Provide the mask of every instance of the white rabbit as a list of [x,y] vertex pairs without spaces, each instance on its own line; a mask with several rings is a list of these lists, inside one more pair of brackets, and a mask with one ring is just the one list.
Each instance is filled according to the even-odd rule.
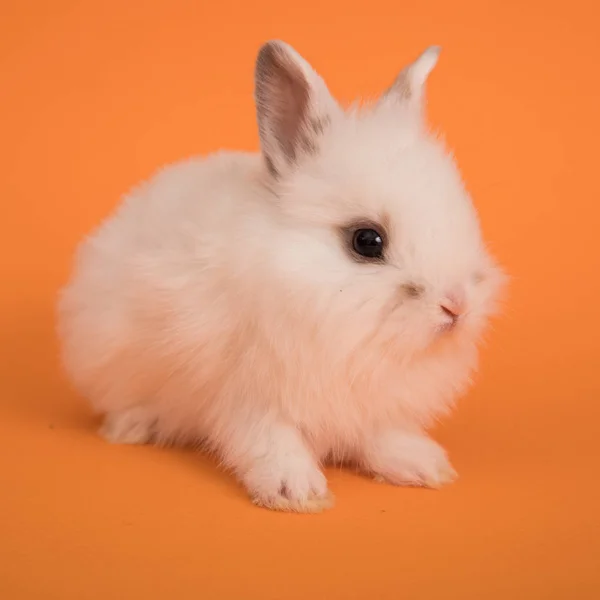
[[333,503],[320,465],[330,461],[353,463],[370,475],[398,485],[440,486],[455,476],[442,448],[426,436],[425,429],[450,408],[455,397],[466,389],[476,363],[476,343],[495,304],[504,277],[482,242],[477,215],[454,163],[439,140],[428,132],[424,119],[424,84],[438,57],[438,48],[427,49],[374,104],[346,111],[330,95],[322,79],[290,46],[276,40],[263,45],[257,58],[255,95],[262,154],[222,153],[169,166],[130,194],[115,213],[80,246],[72,279],[59,300],[59,326],[65,368],[76,387],[104,417],[103,434],[109,441],[127,443],[200,442],[237,475],[257,504],[275,509],[317,513]]

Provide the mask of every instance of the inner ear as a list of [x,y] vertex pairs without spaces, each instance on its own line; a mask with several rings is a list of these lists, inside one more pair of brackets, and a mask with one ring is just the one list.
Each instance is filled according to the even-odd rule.
[[310,66],[292,48],[281,42],[273,41],[264,45],[259,52],[256,64],[255,79],[255,95],[258,124],[262,150],[268,166],[273,174],[278,175],[286,168],[298,162],[301,153],[316,153],[318,135],[322,133],[328,120],[325,108],[330,97],[322,81]]
[[425,85],[430,74],[437,63],[439,56],[441,50],[439,46],[431,46],[424,51],[414,62],[403,69],[390,87],[384,94],[382,100],[385,101],[400,101],[413,106],[419,111],[422,107]]
[[256,70],[257,86],[256,100],[259,117],[259,124],[263,128],[271,129],[287,159],[293,161],[296,157],[296,148],[299,136],[307,117],[308,102],[310,94],[309,85],[302,71],[281,48],[273,44],[267,44],[259,54]]

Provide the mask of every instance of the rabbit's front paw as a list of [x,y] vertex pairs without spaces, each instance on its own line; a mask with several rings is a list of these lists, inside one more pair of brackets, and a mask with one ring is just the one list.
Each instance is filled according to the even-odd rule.
[[451,465],[443,448],[424,435],[412,434],[394,431],[386,433],[374,441],[365,454],[365,465],[368,470],[375,475],[376,479],[398,485],[438,488],[455,480],[458,475]]
[[333,498],[328,489],[326,478],[310,454],[303,448],[296,448],[293,443],[289,448],[282,446],[255,460],[243,477],[243,481],[255,504],[274,510],[308,513],[315,513],[320,512],[333,506]]

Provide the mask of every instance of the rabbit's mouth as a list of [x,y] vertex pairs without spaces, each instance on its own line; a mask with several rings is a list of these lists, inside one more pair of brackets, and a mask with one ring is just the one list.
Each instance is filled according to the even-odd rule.
[[462,328],[465,321],[468,317],[468,313],[455,314],[442,307],[442,321],[437,325],[436,330],[439,334],[444,335],[450,334]]
[[458,326],[458,321],[449,321],[437,325],[436,329],[436,333],[440,335],[447,335],[454,331]]

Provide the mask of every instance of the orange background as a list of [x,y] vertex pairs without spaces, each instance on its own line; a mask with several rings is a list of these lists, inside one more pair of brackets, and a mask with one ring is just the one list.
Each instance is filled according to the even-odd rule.
[[[0,597],[4,599],[325,599],[600,599],[599,366],[600,197],[598,143],[600,136],[600,10],[593,1],[447,0],[370,2],[282,1],[131,0],[63,1],[4,0],[0,6],[1,297],[0,326]],[[87,406],[70,391],[57,368],[53,315],[56,289],[66,279],[75,242],[113,208],[122,193],[164,163],[223,147],[250,149],[257,146],[252,99],[253,60],[259,44],[274,36],[290,42],[316,66],[341,100],[378,92],[429,43],[445,48],[429,84],[430,120],[444,128],[479,207],[488,239],[513,278],[508,305],[485,349],[480,379],[454,416],[436,432],[462,476],[456,484],[438,492],[391,488],[336,469],[328,472],[338,501],[334,511],[310,517],[270,513],[253,507],[236,484],[209,461],[188,451],[109,446],[98,438]]]

